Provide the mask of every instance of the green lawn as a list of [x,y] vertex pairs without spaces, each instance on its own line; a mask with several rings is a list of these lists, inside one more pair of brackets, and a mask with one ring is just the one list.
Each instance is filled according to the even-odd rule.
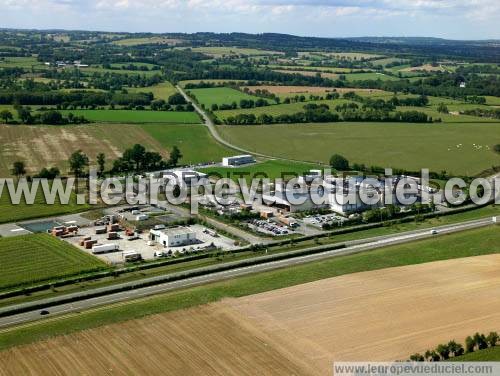
[[230,88],[226,87],[219,87],[215,88],[195,89],[189,89],[188,92],[193,94],[196,98],[197,102],[204,105],[208,110],[214,104],[220,105],[225,104],[230,104],[236,102],[239,107],[240,100],[244,99],[251,100],[255,100],[259,99],[258,97],[251,95],[246,94],[235,89]]
[[0,290],[29,285],[68,276],[82,274],[106,268],[106,264],[95,257],[77,249],[66,242],[46,234],[34,234],[0,239],[0,262],[2,273],[0,273]]
[[87,119],[92,121],[103,122],[126,123],[184,123],[189,124],[200,123],[200,118],[196,112],[159,111],[137,110],[63,110],[62,113],[66,115],[72,113],[79,116],[83,116]]
[[209,133],[208,129],[202,125],[173,125],[167,124],[161,125],[151,124],[141,125],[142,129],[159,142],[161,146],[169,150],[175,145],[179,147],[183,155],[180,164],[191,164],[213,161],[220,162],[224,156],[234,155],[236,152],[221,145],[214,140]]
[[491,254],[500,252],[500,231],[494,226],[438,237],[408,244],[393,246],[358,254],[343,256],[306,264],[262,273],[168,293],[111,307],[107,307],[60,318],[55,320],[38,322],[25,327],[15,328],[0,333],[0,349],[45,339],[52,336],[65,334],[89,328],[146,316],[157,313],[172,311],[209,303],[232,297],[239,297],[352,273],[450,259]]
[[[434,171],[446,170],[451,173],[473,175],[493,166],[500,165],[500,156],[487,148],[497,143],[500,132],[500,123],[413,124],[395,123],[332,123],[323,124],[266,125],[260,126],[218,126],[219,131],[224,138],[234,144],[256,152],[287,158],[315,162],[327,163],[332,154],[337,153],[345,156],[351,163],[363,163],[369,166],[373,165],[418,170],[426,167]],[[481,145],[483,149],[476,149],[472,144]]]
[[76,200],[76,196],[73,194],[68,205],[61,205],[59,201],[56,201],[54,205],[47,205],[43,197],[43,192],[41,186],[39,188],[33,205],[26,204],[25,200],[21,200],[20,205],[13,205],[10,200],[7,189],[4,185],[3,191],[0,194],[0,223],[16,222],[30,219],[47,217],[84,211],[89,209],[90,206],[86,204],[82,205],[77,205]]
[[273,160],[255,164],[249,166],[237,167],[212,167],[199,170],[209,175],[221,176],[225,178],[238,179],[243,176],[248,180],[254,177],[264,178],[267,177],[271,179],[292,177],[298,175],[302,175],[312,169],[321,169],[322,167],[315,164],[304,163],[300,162],[294,162],[275,160]]

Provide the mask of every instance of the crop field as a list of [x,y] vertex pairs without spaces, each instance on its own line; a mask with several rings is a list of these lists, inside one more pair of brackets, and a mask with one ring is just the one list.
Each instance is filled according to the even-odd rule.
[[306,161],[327,163],[332,154],[337,153],[345,156],[351,163],[363,163],[370,165],[411,169],[418,170],[422,168],[428,168],[434,171],[446,170],[450,173],[473,175],[500,163],[500,156],[489,149],[494,145],[500,131],[500,123],[405,124],[401,123],[333,123],[325,124],[272,125],[256,126],[219,126],[219,131],[225,139],[234,144],[253,151],[286,158],[298,159]]
[[442,65],[434,66],[430,64],[426,64],[424,65],[418,66],[401,69],[402,72],[424,71],[429,72],[442,72],[447,70],[441,66]]
[[248,180],[254,177],[261,178],[269,178],[271,179],[280,178],[284,179],[304,174],[313,169],[320,169],[323,167],[316,164],[276,160],[272,160],[258,163],[249,166],[235,167],[212,167],[201,169],[199,170],[211,176],[219,176],[225,178],[238,179],[242,177],[246,178]]
[[369,89],[347,88],[329,88],[325,87],[305,86],[288,86],[266,85],[261,85],[259,86],[247,86],[250,91],[261,90],[266,90],[281,97],[293,96],[298,95],[304,94],[322,95],[335,90],[337,92],[341,94],[348,92],[355,92],[360,95],[367,94],[365,95],[386,94],[390,96],[394,94],[376,89]]
[[60,112],[66,115],[71,112],[75,115],[82,116],[89,120],[97,122],[126,123],[184,123],[189,124],[200,123],[200,118],[196,112],[170,111],[131,110],[65,110]]
[[[498,246],[500,233],[495,226],[472,230],[462,233],[427,239],[410,244],[397,245],[367,252],[329,259],[220,282],[173,292],[110,307],[37,323],[28,327],[13,328],[7,331],[0,331],[0,349],[33,342],[59,335],[72,333],[76,331],[120,322],[149,315],[173,311],[219,301],[224,298],[236,298],[325,279],[349,274],[383,269],[466,257],[496,254],[500,253]],[[12,358],[11,353],[0,353],[0,362]],[[18,349],[31,354],[31,346]],[[189,311],[183,311],[183,317],[192,317]],[[80,337],[76,336],[68,343],[76,343]],[[152,323],[157,321],[148,317],[147,322]],[[461,217],[465,214],[469,217],[469,212],[456,215]],[[83,337],[91,332],[83,332]],[[120,326],[114,326],[116,332]],[[56,348],[48,344],[47,348]]]
[[95,162],[95,158],[98,153],[103,152],[109,161],[118,158],[125,149],[137,143],[141,144],[150,150],[157,151],[167,156],[162,145],[138,126],[121,124],[91,124],[87,125],[47,126],[0,125],[0,142],[2,146],[0,150],[0,177],[9,177],[12,163],[18,160],[24,161],[29,174],[37,173],[41,168],[55,166],[60,168],[64,175],[67,171],[67,160],[74,151],[81,150],[89,156],[91,164]]
[[230,104],[235,102],[239,105],[240,100],[244,99],[247,100],[255,100],[259,99],[258,97],[246,94],[234,89],[226,87],[219,87],[217,88],[191,89],[190,88],[189,93],[192,93],[196,98],[199,103],[204,105],[206,108],[210,108],[214,104],[220,105],[225,104]]
[[155,99],[161,99],[166,100],[172,95],[176,93],[177,91],[173,85],[169,82],[163,82],[153,86],[145,87],[141,87],[127,88],[127,91],[131,93],[146,92],[152,92]]
[[249,109],[238,109],[232,110],[216,111],[215,113],[218,118],[222,120],[227,118],[233,116],[240,114],[253,114],[257,116],[261,114],[268,114],[274,116],[285,114],[292,114],[304,111],[304,106],[309,103],[322,104],[327,104],[333,110],[336,105],[340,105],[344,103],[350,103],[350,100],[338,99],[336,100],[324,100],[304,102],[299,102],[287,104],[280,104],[268,106],[251,108]]
[[[309,374],[308,369],[302,361],[290,357],[287,351],[278,349],[270,343],[269,336],[255,331],[252,327],[245,327],[230,309],[220,306],[206,306],[189,310],[170,313],[95,329],[65,337],[60,337],[21,348],[16,348],[0,354],[1,372],[2,376],[34,373],[48,376],[60,372],[78,374],[108,374],[111,369],[114,374],[137,374],[158,375],[167,373],[174,375],[221,375],[248,376],[258,374],[266,375],[271,368],[274,374]],[[147,360],[145,363],[145,354],[147,350]]]
[[118,40],[113,41],[112,43],[117,45],[128,46],[135,46],[147,44],[159,44],[174,45],[182,42],[181,40],[163,37],[155,36],[156,37],[142,38],[130,38]]
[[228,47],[196,47],[191,49],[193,51],[198,52],[215,57],[221,57],[225,55],[235,55],[256,56],[275,55],[279,55],[283,54],[283,52],[264,50],[250,48]]
[[220,162],[224,156],[232,155],[236,152],[221,145],[214,140],[205,126],[201,125],[172,125],[168,124],[162,125],[148,124],[140,126],[144,133],[156,141],[162,149],[166,149],[170,150],[174,145],[179,147],[183,156],[180,162],[182,164],[193,164],[214,161]]
[[82,274],[106,268],[106,264],[94,257],[80,250],[61,240],[46,234],[34,234],[0,239],[0,262],[2,273],[0,273],[0,290],[5,290],[12,287],[23,286],[73,275]]
[[36,59],[36,57],[6,57],[0,60],[0,68],[16,68],[14,67],[30,69],[35,66],[38,69],[47,69],[47,67],[41,62]]
[[[164,313],[53,338],[26,346],[14,348],[0,353],[0,362],[6,376],[42,370],[42,375],[51,375],[57,370],[71,370],[77,374],[102,373],[111,368],[117,373],[131,372],[152,374],[161,373],[166,367],[174,373],[249,375],[272,368],[275,374],[300,374],[323,375],[328,373],[334,360],[355,360],[386,361],[407,359],[412,353],[425,351],[451,339],[461,342],[470,333],[496,331],[500,316],[500,303],[495,297],[500,293],[500,255],[494,254],[349,274],[233,299],[180,311]],[[144,363],[143,353],[137,348],[148,348],[148,362]],[[188,363],[184,361],[185,354],[195,354]]]
[[[82,68],[81,67],[82,72],[87,73],[103,73],[120,74],[135,75],[148,76],[152,76],[154,75],[159,74],[159,71],[153,71],[155,70],[149,71],[132,70],[116,69],[111,69],[103,68],[102,66],[92,65],[93,66]],[[65,69],[72,69],[72,67],[65,67],[67,68],[62,68]]]
[[318,75],[318,74],[323,78],[328,78],[334,80],[339,78],[339,74],[335,73],[319,72],[308,70],[292,70],[274,69],[273,71],[275,72],[289,74],[296,74],[304,76],[313,77]]
[[[335,73],[341,74],[350,73],[355,73],[364,69],[354,68],[331,67],[325,66],[317,66],[299,65],[301,66],[293,65],[281,65],[269,64],[261,67],[272,69],[280,69],[285,71],[288,70],[312,71],[318,72]],[[368,68],[364,70],[369,70]]]
[[359,273],[328,279],[229,301],[226,303],[241,313],[243,318],[267,334],[280,337],[288,349],[302,354],[301,359],[307,360],[323,374],[327,373],[333,360],[352,361],[356,360],[387,361],[407,359],[411,354],[433,348],[439,344],[454,339],[463,343],[465,336],[478,332],[498,331],[500,300],[492,298],[500,292],[500,255],[488,255]]

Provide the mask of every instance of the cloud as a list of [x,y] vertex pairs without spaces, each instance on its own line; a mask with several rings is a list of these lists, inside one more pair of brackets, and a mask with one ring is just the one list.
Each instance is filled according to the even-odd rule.
[[270,31],[297,34],[330,36],[383,35],[435,35],[469,39],[500,37],[497,20],[500,16],[500,0],[494,0],[87,0],[0,0],[0,9],[7,15],[3,18],[5,27],[94,29],[128,31],[241,31],[258,33]]

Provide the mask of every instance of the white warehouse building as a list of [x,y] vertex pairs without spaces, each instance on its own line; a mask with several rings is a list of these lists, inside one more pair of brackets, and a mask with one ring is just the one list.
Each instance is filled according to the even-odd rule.
[[246,164],[255,163],[256,162],[253,156],[249,155],[237,155],[239,156],[225,157],[224,157],[222,161],[222,165],[226,167],[237,166]]
[[151,241],[153,241],[166,247],[173,247],[189,245],[193,244],[197,242],[196,233],[192,230],[188,228],[183,227],[174,228],[157,230],[151,230],[149,236]]

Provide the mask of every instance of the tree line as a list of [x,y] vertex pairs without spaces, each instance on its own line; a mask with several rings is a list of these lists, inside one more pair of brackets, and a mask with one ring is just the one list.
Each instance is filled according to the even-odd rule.
[[500,338],[497,332],[491,332],[486,336],[477,332],[472,336],[468,336],[465,340],[465,349],[462,344],[458,343],[453,340],[447,343],[440,344],[433,350],[428,350],[423,354],[417,353],[410,356],[410,360],[415,361],[438,361],[450,359],[450,358],[460,356],[466,353],[470,353],[490,347],[495,347],[499,342]]

